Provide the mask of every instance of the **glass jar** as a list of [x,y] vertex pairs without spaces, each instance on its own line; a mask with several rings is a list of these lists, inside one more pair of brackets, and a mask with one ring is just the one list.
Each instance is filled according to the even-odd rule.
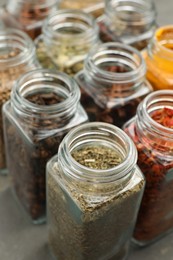
[[47,189],[48,209],[49,231],[49,244],[56,259],[77,260],[83,259],[84,260],[113,259],[122,260],[127,256],[130,239],[132,234],[143,192],[144,184],[144,178],[136,164],[137,158],[137,153],[134,145],[130,138],[120,129],[112,125],[98,122],[93,122],[77,127],[67,134],[59,147],[58,154],[53,157],[47,164]]
[[146,68],[145,63],[140,53],[132,47],[119,43],[106,43],[93,47],[85,60],[84,69],[76,75],[76,79],[81,88],[81,101],[89,117],[90,121],[102,121],[116,125],[120,127],[128,120],[136,114],[136,109],[141,100],[150,92],[152,91],[152,87],[145,79]]
[[37,51],[37,55],[40,62],[44,68],[54,68],[60,71],[62,71],[68,74],[73,75],[82,69],[84,60],[89,50],[98,40],[98,27],[92,16],[81,11],[73,10],[60,10],[55,13],[47,19],[44,23],[42,31],[43,33],[36,41]]
[[168,89],[173,89],[173,25],[168,25],[170,26],[164,26],[157,29],[154,36],[147,49],[143,51],[143,56],[146,62],[147,66],[147,77],[150,82],[155,90]]
[[60,8],[65,9],[80,9],[86,12],[91,14],[95,17],[97,17],[103,14],[104,8],[104,0],[85,0],[85,2],[84,2],[80,0],[70,1],[72,0],[61,0],[59,6]]
[[28,35],[23,32],[19,30],[13,29],[9,29],[5,30],[1,30],[0,33],[0,171],[1,173],[5,172],[6,167],[5,158],[4,142],[3,133],[3,129],[2,114],[1,112],[3,103],[5,103],[9,99],[12,87],[15,81],[21,75],[26,72],[38,67],[38,63],[36,59],[35,50],[34,44],[28,36]]
[[173,206],[172,208],[173,194],[172,192],[173,188],[173,90],[168,90],[156,91],[146,97],[141,103],[138,108],[136,117],[125,124],[124,129],[127,134],[131,137],[136,145],[138,152],[138,164],[146,179],[146,185],[140,209],[134,234],[135,241],[140,245],[146,245],[158,239],[173,229]]
[[100,26],[100,37],[103,42],[114,41],[118,41],[126,44],[131,45],[139,50],[143,49],[147,46],[149,41],[152,37],[156,28],[156,11],[155,6],[152,0],[107,0],[105,7],[105,14],[97,20]]
[[5,27],[14,27],[18,29],[24,30],[33,39],[37,37],[41,32],[41,29],[43,21],[46,17],[56,10],[57,10],[58,0],[27,0],[8,0],[6,5],[1,9],[1,13],[0,14],[1,20]]
[[12,177],[14,190],[19,200],[31,217],[34,223],[42,223],[45,219],[45,167],[48,160],[55,154],[62,139],[67,132],[73,127],[87,121],[87,117],[85,112],[79,103],[80,95],[80,91],[75,81],[63,73],[54,72],[47,70],[35,70],[23,75],[16,83],[13,88],[11,99],[3,106],[5,142],[7,161],[7,166]]

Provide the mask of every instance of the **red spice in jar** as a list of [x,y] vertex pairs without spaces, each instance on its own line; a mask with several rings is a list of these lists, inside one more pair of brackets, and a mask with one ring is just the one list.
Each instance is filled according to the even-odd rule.
[[158,123],[164,126],[169,128],[173,128],[173,109],[172,109],[165,107],[164,108],[157,110],[151,114],[152,119],[156,121]]

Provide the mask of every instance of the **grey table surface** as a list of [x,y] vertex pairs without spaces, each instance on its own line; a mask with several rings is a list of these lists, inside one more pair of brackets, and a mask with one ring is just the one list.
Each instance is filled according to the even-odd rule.
[[[36,225],[31,224],[30,220],[26,214],[21,207],[14,198],[10,187],[9,176],[0,176],[0,260],[52,260],[48,247],[47,242],[47,225]],[[131,247],[131,252],[128,260],[173,260],[173,234],[170,234],[152,245],[145,248],[135,248]],[[156,5],[158,13],[158,25],[169,24],[173,24],[173,0],[155,0]],[[4,3],[6,0],[0,0],[0,4]]]

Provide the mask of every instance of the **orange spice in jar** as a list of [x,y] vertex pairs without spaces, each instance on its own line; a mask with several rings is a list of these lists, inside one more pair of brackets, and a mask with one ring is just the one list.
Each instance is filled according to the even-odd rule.
[[146,62],[147,66],[147,78],[153,86],[154,90],[165,89],[173,89],[173,25],[166,25],[168,26],[159,27],[161,28],[157,29],[153,38],[148,46],[147,50],[143,50],[143,56]]

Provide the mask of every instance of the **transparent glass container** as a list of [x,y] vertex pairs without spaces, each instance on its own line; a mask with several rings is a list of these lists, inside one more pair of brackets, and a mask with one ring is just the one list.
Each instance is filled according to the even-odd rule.
[[67,132],[72,128],[87,121],[87,115],[79,103],[80,95],[80,91],[75,81],[63,73],[54,72],[47,70],[35,70],[23,75],[15,84],[12,91],[11,100],[6,103],[3,107],[4,130],[5,136],[5,143],[8,169],[12,177],[13,188],[18,199],[21,203],[32,219],[34,223],[42,223],[45,219],[45,201],[46,197],[45,192],[45,167],[48,160],[55,154],[62,139]]
[[42,31],[44,33],[35,41],[37,48],[37,55],[40,62],[44,68],[54,68],[60,71],[62,71],[68,74],[73,75],[82,69],[84,60],[91,47],[98,42],[98,27],[92,16],[81,11],[68,9],[70,10],[61,10],[56,12],[45,21]]
[[84,2],[80,0],[70,1],[72,0],[61,0],[59,6],[59,8],[64,9],[80,9],[86,12],[91,14],[95,17],[97,17],[103,14],[104,8],[105,5],[104,0],[85,0]]
[[[173,230],[173,206],[172,208],[173,194],[172,192],[173,188],[173,90],[159,90],[161,91],[156,91],[146,97],[141,103],[138,108],[136,117],[125,124],[124,129],[126,133],[130,136],[136,145],[138,152],[138,161],[137,163],[146,178],[146,185],[140,209],[134,234],[134,241],[142,246],[150,244],[163,236]],[[160,114],[160,111],[165,112],[167,116]],[[167,127],[169,123],[171,127]]]
[[36,58],[35,48],[33,43],[27,34],[19,30],[13,29],[8,29],[6,30],[1,30],[0,33],[0,173],[4,173],[6,168],[5,157],[4,143],[3,132],[2,111],[2,106],[10,97],[11,90],[14,83],[18,78],[20,76],[24,73],[38,67],[38,62]]
[[100,26],[100,37],[103,42],[117,41],[133,46],[139,50],[143,49],[147,46],[149,41],[152,37],[156,28],[156,9],[153,0],[107,0],[105,3],[105,12],[103,16],[98,19],[98,23]]
[[167,25],[169,26],[164,26],[157,29],[147,49],[143,51],[143,56],[146,62],[147,66],[147,77],[150,82],[155,90],[168,89],[173,89],[173,25]]
[[41,31],[42,24],[45,18],[48,16],[57,9],[59,1],[57,0],[8,0],[6,4],[1,8],[0,12],[1,24],[3,24],[3,27],[11,27],[23,30],[24,31],[33,39],[40,35]]
[[146,69],[145,63],[140,53],[133,47],[119,43],[105,43],[94,47],[90,52],[85,60],[84,69],[77,74],[75,78],[81,88],[81,101],[89,117],[90,121],[102,121],[116,125],[120,127],[128,120],[136,114],[136,109],[141,100],[149,93],[152,91],[152,87],[147,81],[145,77]]
[[74,129],[67,134],[59,147],[58,154],[53,157],[47,164],[47,190],[49,230],[49,245],[56,259],[77,260],[86,260],[111,259],[120,260],[125,259],[128,253],[129,244],[134,227],[143,192],[144,184],[144,178],[136,164],[137,158],[137,154],[134,144],[122,130],[110,124],[96,122],[94,123],[88,123]]

